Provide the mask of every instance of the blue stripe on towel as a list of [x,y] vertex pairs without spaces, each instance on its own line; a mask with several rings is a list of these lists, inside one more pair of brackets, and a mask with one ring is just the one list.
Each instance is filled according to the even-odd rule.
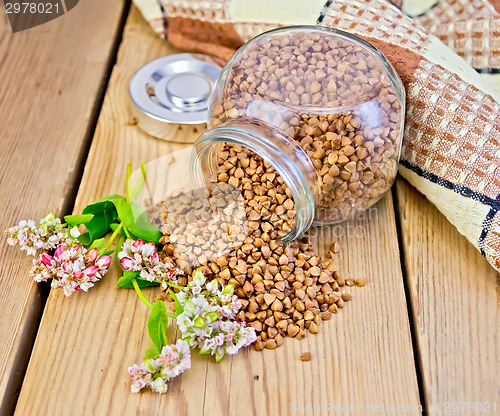
[[484,247],[484,242],[492,224],[492,219],[500,209],[500,194],[497,199],[493,199],[487,196],[462,185],[456,184],[429,172],[425,171],[421,168],[405,160],[400,160],[400,164],[423,178],[453,191],[465,197],[472,199],[490,207],[490,210],[485,218],[483,222],[481,234],[478,242],[478,246],[482,255],[485,256]]
[[323,7],[319,17],[318,16],[317,23],[318,25],[321,24],[326,14],[326,12],[331,4],[332,2],[332,0],[328,0]]

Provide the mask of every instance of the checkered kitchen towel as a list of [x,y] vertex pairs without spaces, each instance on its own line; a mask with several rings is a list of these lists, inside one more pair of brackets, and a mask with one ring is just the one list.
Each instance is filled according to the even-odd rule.
[[241,44],[259,33],[276,27],[297,24],[318,24],[342,29],[362,37],[382,51],[394,66],[405,84],[407,95],[407,108],[405,132],[400,168],[400,174],[432,201],[439,209],[481,252],[496,269],[500,270],[500,95],[495,89],[494,78],[500,66],[500,0],[395,0],[391,2],[385,0],[284,0],[133,0],[154,29],[178,47],[210,54],[223,61],[227,60]]

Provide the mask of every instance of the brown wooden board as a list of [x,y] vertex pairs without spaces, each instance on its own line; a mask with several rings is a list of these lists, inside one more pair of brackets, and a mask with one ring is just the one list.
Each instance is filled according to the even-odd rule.
[[[4,230],[24,219],[32,218],[37,221],[53,209],[58,216],[71,206],[79,171],[86,154],[89,135],[102,91],[102,83],[106,77],[122,19],[125,2],[120,0],[106,2],[105,8],[100,0],[85,0],[69,13],[42,26],[13,34],[2,4],[0,12],[0,229]],[[7,247],[3,238],[0,250],[3,266],[0,271],[0,307],[1,313],[0,338],[0,414],[6,414],[12,410],[33,342],[40,316],[42,302],[39,290],[28,274],[32,258],[15,248]]]
[[[170,384],[167,394],[160,395],[149,392],[132,395],[127,367],[142,360],[144,351],[151,346],[146,329],[148,311],[132,290],[114,288],[119,273],[116,265],[88,294],[78,293],[67,299],[60,291],[52,291],[47,303],[16,411],[20,415],[39,414],[62,415],[146,415],[155,414],[228,415],[266,415],[289,414],[300,406],[325,404],[345,407],[335,414],[366,414],[359,406],[415,406],[409,414],[420,414],[420,404],[400,261],[392,200],[389,194],[376,208],[373,219],[353,222],[363,231],[359,237],[339,237],[343,247],[339,260],[342,273],[368,277],[369,283],[364,288],[352,288],[353,298],[336,317],[320,326],[320,333],[299,341],[288,339],[278,350],[258,352],[249,349],[216,365],[213,359],[193,354],[192,368]],[[116,65],[113,71],[77,198],[75,212],[98,198],[114,192],[123,193],[126,163],[132,162],[137,169],[141,161],[150,161],[180,147],[151,138],[127,122],[133,114],[128,105],[128,82],[136,70],[150,60],[176,51],[153,33],[136,9],[132,8],[125,30]],[[200,133],[191,127],[172,126],[172,135],[191,140]],[[333,238],[332,229],[322,229],[318,238],[321,251]],[[298,356],[305,351],[311,352],[312,361],[302,362]],[[157,296],[158,289],[146,291],[151,300]],[[175,334],[172,328],[170,335],[173,341]]]
[[499,275],[480,254],[446,219],[435,207],[405,181],[400,178],[397,182],[397,195],[407,282],[409,290],[426,407],[431,415],[452,414],[468,415],[500,413],[500,343],[497,330],[500,324]]

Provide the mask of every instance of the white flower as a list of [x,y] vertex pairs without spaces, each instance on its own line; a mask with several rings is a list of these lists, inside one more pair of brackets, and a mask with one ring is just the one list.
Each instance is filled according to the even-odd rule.
[[62,244],[69,246],[77,244],[77,238],[80,234],[76,226],[70,229],[63,227],[59,218],[55,218],[53,211],[45,217],[41,219],[39,227],[32,219],[27,221],[23,220],[16,226],[10,228],[5,232],[8,236],[7,243],[10,245],[18,245],[21,249],[26,251],[30,255],[35,255],[37,249],[45,249],[43,250],[53,249]]
[[191,288],[198,287],[200,288],[205,284],[206,280],[205,276],[203,274],[200,269],[197,269],[193,276],[193,278],[191,282],[189,282],[188,286],[193,287]]
[[128,369],[131,376],[131,391],[135,393],[139,392],[142,388],[147,387],[158,393],[165,393],[168,387],[166,383],[190,368],[191,364],[191,355],[189,346],[187,342],[183,340],[177,340],[176,344],[164,346],[158,357],[153,359],[146,360],[139,367],[136,363]]
[[157,392],[160,393],[164,393],[167,391],[167,387],[166,383],[163,378],[159,377],[152,382],[151,385],[152,390]]
[[234,354],[241,348],[249,345],[257,339],[254,329],[234,320],[242,305],[237,296],[233,294],[235,288],[229,284],[220,290],[216,279],[206,284],[205,289],[201,287],[207,281],[199,269],[185,288],[176,295],[183,308],[183,312],[177,316],[177,325],[183,339],[187,341],[191,347],[200,347],[200,354],[210,354],[215,356],[216,361],[220,361],[226,354]]
[[80,233],[77,227],[73,227],[70,229],[70,233],[71,237],[76,238],[80,236]]
[[216,279],[214,279],[214,280],[206,284],[206,290],[212,295],[216,295],[218,287],[218,283]]

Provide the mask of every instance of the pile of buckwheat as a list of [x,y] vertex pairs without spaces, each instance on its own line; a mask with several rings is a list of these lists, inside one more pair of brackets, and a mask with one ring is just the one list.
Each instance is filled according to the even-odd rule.
[[[172,260],[189,275],[199,266],[208,279],[217,278],[221,284],[233,284],[243,306],[237,318],[255,329],[259,337],[254,346],[255,350],[273,349],[282,344],[286,336],[303,339],[307,332],[317,333],[320,322],[331,318],[352,296],[348,293],[341,293],[341,287],[356,284],[354,279],[343,279],[338,275],[335,263],[331,260],[323,260],[315,253],[312,245],[307,237],[284,245],[280,238],[294,225],[295,207],[288,188],[283,180],[265,160],[240,146],[226,145],[220,155],[218,172],[212,179],[212,186],[202,197],[196,192],[175,194],[162,203],[161,223],[164,235],[162,239],[164,259]],[[187,283],[187,276],[179,279],[181,285]],[[338,251],[338,243],[332,245],[332,251]],[[357,284],[362,285],[361,278]]]

